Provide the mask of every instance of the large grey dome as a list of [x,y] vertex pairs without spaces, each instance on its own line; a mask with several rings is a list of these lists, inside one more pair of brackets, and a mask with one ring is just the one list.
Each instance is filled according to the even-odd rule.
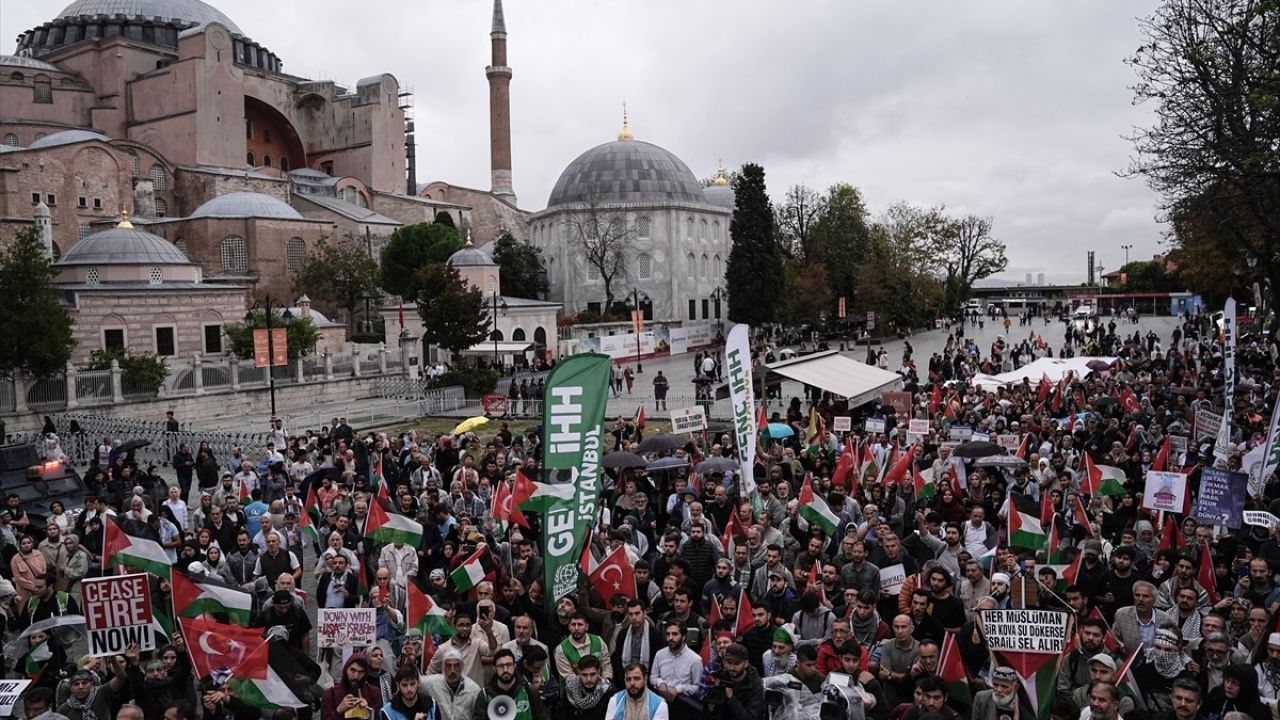
[[246,191],[238,191],[216,197],[199,206],[189,218],[255,218],[297,220],[305,219],[298,211],[284,202],[272,196],[261,193]]
[[110,142],[109,137],[95,130],[74,129],[57,132],[36,140],[29,145],[28,149],[38,149],[90,141]]
[[577,204],[668,204],[683,203],[704,204],[700,183],[685,163],[669,151],[650,143],[628,139],[605,143],[583,153],[568,165],[557,180],[548,201],[548,207]]
[[219,22],[234,34],[243,34],[236,24],[222,12],[200,0],[76,0],[61,11],[57,18],[68,18],[122,15],[128,17],[160,18],[203,26],[211,22]]
[[79,241],[54,264],[58,267],[84,265],[191,265],[191,261],[173,244],[163,238],[133,227],[126,222],[117,227],[90,235]]

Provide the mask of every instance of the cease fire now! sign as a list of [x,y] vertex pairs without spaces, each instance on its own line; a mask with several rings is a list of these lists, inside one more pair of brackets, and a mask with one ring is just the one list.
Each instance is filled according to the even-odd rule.
[[153,619],[150,591],[149,576],[145,574],[126,575],[86,579],[81,582],[86,628],[88,635],[89,654],[96,657],[123,654],[129,645],[137,644],[143,652],[155,649],[155,639],[151,627]]

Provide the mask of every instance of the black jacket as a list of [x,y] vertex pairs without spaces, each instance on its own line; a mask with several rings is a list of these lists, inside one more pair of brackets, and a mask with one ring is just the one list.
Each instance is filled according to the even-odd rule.
[[753,667],[748,666],[745,677],[733,685],[732,697],[728,697],[723,705],[710,706],[711,716],[723,720],[760,720],[765,717],[764,689],[760,676]]
[[[612,646],[614,650],[611,655],[612,677],[620,683],[623,676],[623,668],[630,663],[630,657],[624,658],[623,651],[626,635],[631,629],[630,623],[625,621],[618,628],[614,636]],[[665,639],[662,633],[653,622],[647,622],[647,629],[649,648],[648,657],[642,658],[646,666],[652,668],[653,659],[661,648],[666,647]],[[608,697],[604,700],[607,704]]]
[[[343,608],[355,608],[359,604],[360,598],[358,590],[357,572],[349,570],[344,573],[343,584],[347,591],[344,601]],[[325,572],[320,577],[317,584],[316,597],[317,602],[320,607],[326,607],[327,594],[333,578],[333,572]]]

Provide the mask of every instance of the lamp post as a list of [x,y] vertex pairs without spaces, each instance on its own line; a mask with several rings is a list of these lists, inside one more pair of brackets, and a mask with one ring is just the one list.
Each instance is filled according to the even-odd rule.
[[1125,265],[1129,265],[1129,252],[1134,246],[1131,244],[1122,244],[1120,247],[1124,250],[1125,254]]
[[[637,365],[636,372],[638,374],[643,372],[641,357],[641,329],[640,324],[633,321],[633,329],[636,335],[636,361]],[[649,302],[649,297],[637,288],[633,288],[632,294],[633,298],[634,310],[640,314],[638,318],[643,319],[643,311],[642,302]]]
[[[269,294],[265,300],[265,321],[267,333],[268,355],[267,369],[268,373],[271,414],[273,419],[277,416],[274,377],[274,344],[272,332],[273,326],[273,309],[277,306]],[[262,303],[255,302],[245,316],[245,320],[251,331],[254,327],[255,321],[254,311],[262,308]],[[287,324],[293,317],[292,312],[285,306],[281,318]]]
[[492,306],[492,314],[493,330],[491,333],[494,345],[494,368],[500,368],[498,343],[499,332],[497,326],[497,318],[499,309],[505,312],[509,306],[495,291],[492,294],[491,302]]

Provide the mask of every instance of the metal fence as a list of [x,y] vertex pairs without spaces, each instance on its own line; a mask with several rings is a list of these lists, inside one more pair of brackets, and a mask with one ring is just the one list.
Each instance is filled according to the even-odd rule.
[[[144,441],[148,444],[134,452],[140,465],[161,465],[169,462],[181,443],[187,443],[194,453],[201,442],[208,442],[215,457],[221,461],[231,456],[234,447],[261,448],[267,441],[267,433],[260,433],[207,429],[166,432],[164,422],[85,414],[63,413],[52,416],[61,446],[72,465],[87,466],[93,461],[98,446],[105,437],[111,437],[115,443],[131,441]],[[41,443],[45,439],[40,432],[10,434],[6,440],[15,443]]]
[[44,412],[65,409],[67,400],[67,382],[63,375],[53,377],[35,381],[28,387],[26,400],[28,408],[33,412]]

